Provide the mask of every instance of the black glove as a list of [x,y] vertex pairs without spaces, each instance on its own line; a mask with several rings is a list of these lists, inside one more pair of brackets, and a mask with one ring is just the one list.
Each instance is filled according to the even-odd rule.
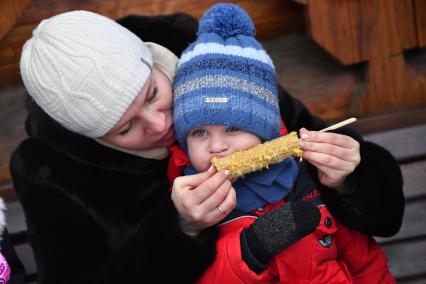
[[248,228],[243,231],[240,237],[241,246],[243,259],[252,271],[259,273],[265,269],[271,259],[276,255],[305,236],[313,232],[320,222],[321,216],[319,209],[315,206],[307,202],[301,201],[295,201],[273,209],[261,216]]

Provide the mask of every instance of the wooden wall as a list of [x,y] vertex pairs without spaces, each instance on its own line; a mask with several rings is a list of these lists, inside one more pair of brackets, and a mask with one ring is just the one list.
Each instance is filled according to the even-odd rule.
[[313,40],[331,55],[345,65],[355,64],[365,62],[364,77],[368,85],[360,100],[355,104],[356,112],[363,115],[368,114],[426,105],[425,90],[426,92],[425,73],[421,75],[423,82],[410,74],[410,67],[407,63],[404,51],[419,48],[425,48],[426,28],[426,1],[422,0],[354,0],[350,1],[330,0],[306,0],[304,4],[307,12],[308,31]]
[[19,82],[18,64],[23,43],[31,36],[31,32],[41,20],[66,11],[81,9],[93,11],[110,17],[116,19],[130,14],[149,15],[166,14],[180,12],[186,12],[198,18],[213,4],[217,2],[232,2],[238,4],[249,12],[255,23],[258,37],[263,39],[285,34],[291,32],[303,30],[303,8],[292,1],[278,0],[259,1],[255,0],[223,1],[205,0],[207,1],[189,0],[140,0],[136,1],[130,0],[92,0],[88,1],[76,0],[72,1],[66,0],[33,0],[28,6],[17,23],[0,42],[0,86]]

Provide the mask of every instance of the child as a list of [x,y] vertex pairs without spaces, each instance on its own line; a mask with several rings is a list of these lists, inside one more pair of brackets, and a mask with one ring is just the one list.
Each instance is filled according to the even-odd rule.
[[[215,261],[199,280],[199,283],[365,283],[395,283],[387,268],[387,260],[382,251],[372,238],[348,229],[335,220],[324,205],[314,180],[303,162],[299,163],[290,158],[272,166],[267,170],[254,173],[236,181],[233,185],[237,193],[237,206],[219,225],[219,238],[216,245],[217,253]],[[173,87],[174,95],[174,123],[177,139],[181,147],[188,155],[190,163],[184,170],[185,176],[208,170],[212,157],[229,155],[236,151],[250,148],[264,141],[273,139],[286,132],[285,125],[281,123],[278,101],[276,75],[271,59],[254,36],[254,26],[248,14],[237,6],[230,4],[218,4],[209,9],[200,22],[198,39],[183,52],[176,74]],[[218,214],[225,213],[219,205]],[[179,155],[179,150],[175,150],[175,155]]]

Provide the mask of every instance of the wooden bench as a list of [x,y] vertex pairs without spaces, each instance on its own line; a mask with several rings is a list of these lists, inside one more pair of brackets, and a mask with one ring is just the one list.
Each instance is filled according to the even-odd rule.
[[404,193],[406,200],[405,214],[400,232],[391,238],[377,238],[389,259],[390,270],[397,279],[398,283],[426,283],[426,178],[426,125],[424,124],[397,130],[378,133],[366,136],[366,139],[381,145],[388,149],[400,162],[404,180]]

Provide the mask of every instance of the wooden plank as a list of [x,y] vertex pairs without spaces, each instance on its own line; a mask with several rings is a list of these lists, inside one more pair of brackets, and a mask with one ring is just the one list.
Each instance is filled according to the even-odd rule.
[[[400,241],[406,239],[412,239],[422,237],[426,237],[426,226],[423,225],[426,223],[426,199],[418,200],[419,201],[410,202],[406,204],[404,216],[402,225],[400,231],[394,236],[386,238],[377,237],[376,240],[383,245],[386,243]],[[424,183],[425,187],[424,192],[426,195],[426,183]]]
[[8,230],[11,235],[19,233],[26,232],[27,228],[24,212],[21,205],[19,201],[13,201],[15,202],[10,202],[6,204],[7,209],[5,213],[6,217],[6,221]]
[[401,169],[403,174],[404,182],[404,194],[406,199],[411,200],[426,196],[426,160],[417,162],[411,163],[401,165]]
[[277,71],[278,81],[286,90],[306,104],[307,107],[315,114],[327,120],[340,118],[347,115],[349,111],[351,102],[354,95],[358,89],[362,89],[362,73],[357,66],[348,67],[341,65],[329,55],[305,36],[301,34],[294,34],[261,41],[264,47],[270,55]]
[[412,0],[396,1],[395,6],[396,4],[396,17],[398,20],[397,28],[398,30],[402,49],[410,49],[418,46],[416,30],[416,26],[415,11],[414,3]]
[[404,57],[402,50],[417,47],[413,2],[408,1],[384,0],[368,1],[311,0],[308,4],[308,13],[309,30],[314,40],[343,64],[350,64],[368,61],[365,77],[368,83],[368,87],[363,95],[354,99],[355,111],[364,114],[395,110],[404,107],[414,107],[421,103],[425,103],[424,93],[425,85],[424,80],[414,82],[407,72]]
[[358,39],[361,53],[361,57],[370,60],[378,56],[387,57],[391,55],[397,55],[401,54],[401,40],[398,25],[400,25],[400,18],[398,18],[398,4],[399,0],[377,0],[373,1],[357,1],[359,4],[359,10],[357,15],[359,22]]
[[[303,9],[298,5],[289,1],[271,0],[266,3],[261,3],[255,0],[224,1],[212,0],[201,1],[193,0],[174,0],[162,1],[142,0],[138,1],[128,0],[93,0],[89,1],[75,0],[71,1],[67,0],[33,0],[31,4],[20,20],[19,24],[31,24],[39,22],[42,19],[48,18],[54,15],[68,11],[81,9],[96,12],[116,19],[131,14],[150,15],[167,14],[179,12],[186,12],[198,18],[200,18],[204,12],[214,4],[220,2],[232,2],[237,4],[246,9],[252,17],[260,33],[262,34],[262,26],[257,25],[258,20],[262,20],[263,24],[282,26],[282,25],[289,26],[291,31],[297,25],[299,30],[303,23]],[[292,16],[297,14],[296,19]],[[297,20],[292,22],[290,19]],[[288,14],[291,17],[287,18]]]
[[426,276],[422,276],[418,277],[414,277],[417,279],[407,279],[399,280],[398,283],[401,284],[425,284],[426,282]]
[[418,93],[412,93],[413,84],[407,74],[403,52],[403,48],[411,48],[416,46],[413,12],[414,8],[412,4],[406,1],[387,0],[365,1],[310,0],[308,4],[307,20],[309,24],[308,30],[315,41],[335,58],[345,65],[368,61],[365,76],[368,86],[361,96],[356,96],[352,102],[355,112],[363,114],[391,111],[405,107],[413,107],[426,100],[424,97],[420,98]]
[[[11,180],[10,182],[3,183],[5,182],[0,182],[0,196],[6,203],[16,201],[17,199],[17,197]],[[6,177],[9,179],[10,179],[10,177]]]
[[409,242],[396,243],[386,246],[382,246],[389,260],[389,268],[392,274],[397,278],[398,282],[401,280],[413,278],[418,275],[422,276],[426,276],[426,240],[422,239],[424,240],[420,240]]
[[362,56],[359,44],[360,38],[358,26],[360,22],[359,16],[360,12],[360,8],[359,1],[320,0],[309,0],[307,14],[310,34],[314,41],[326,50],[343,64],[351,64],[360,62],[366,59]]
[[396,110],[402,108],[399,106],[409,106],[413,107],[417,104],[414,103],[409,91],[409,83],[406,73],[406,67],[404,59],[404,55],[400,53],[394,56],[384,56],[384,52],[380,50],[374,50],[373,52],[377,54],[368,61],[366,72],[366,77],[369,83],[368,88],[362,97],[358,104],[357,111],[363,114],[369,113],[373,113]]
[[372,1],[350,1],[328,0],[310,0],[308,3],[308,14],[309,30],[311,35],[314,40],[337,59],[345,65],[362,62],[372,57],[372,49],[376,50],[385,55],[400,53],[401,47],[407,49],[417,46],[416,34],[413,3],[409,1],[380,0]]
[[[210,0],[201,2],[188,0],[184,1],[169,1],[165,2],[157,1],[122,1],[118,3],[118,1],[55,1],[53,0],[40,2],[39,0],[34,0],[24,15],[21,22],[8,35],[5,39],[0,42],[0,60],[1,64],[18,62],[22,45],[31,35],[32,31],[42,19],[48,18],[56,14],[76,9],[85,9],[105,15],[116,19],[130,14],[145,15],[154,15],[181,12],[186,12],[198,18],[212,5],[218,1],[214,1]],[[246,0],[237,2],[250,13],[256,26],[257,34],[258,38],[264,38],[276,36],[285,33],[303,30],[303,18],[302,9],[296,4],[276,0],[268,2],[268,5],[262,4],[252,0]]]
[[0,0],[0,40],[8,33],[13,26],[17,23],[23,12],[28,5],[32,0]]
[[389,150],[397,159],[404,160],[411,159],[417,157],[422,156],[426,154],[426,124],[419,125],[400,129],[365,135],[365,140],[371,141],[380,145]]
[[426,1],[422,0],[414,0],[414,4],[415,10],[414,8],[416,20],[417,35],[418,43],[419,47],[425,47],[426,45]]
[[7,86],[9,87],[12,86],[23,85],[21,77],[19,73],[19,63],[15,63],[13,64],[0,65],[0,89]]
[[25,268],[26,273],[27,275],[31,274],[35,274],[37,271],[36,265],[35,263],[34,254],[32,249],[28,243],[24,243],[26,244],[17,245],[16,244],[15,249],[19,258],[22,262]]
[[[361,50],[368,60],[366,75],[369,85],[357,108],[360,113],[370,113],[394,110],[403,107],[414,107],[419,104],[418,94],[412,91],[412,81],[407,72],[404,56],[402,52],[403,45],[399,26],[401,21],[399,9],[402,1],[392,0],[377,0],[375,1],[360,1],[361,5],[362,18],[364,19],[361,26],[361,34],[365,39],[361,41]],[[424,101],[424,98],[419,100]]]
[[[410,104],[414,104],[426,106],[426,49],[422,48],[405,53],[407,71],[407,75],[410,80],[410,92],[406,99]],[[406,103],[403,104],[406,105]]]
[[24,125],[26,116],[25,103],[25,96],[26,92],[23,86],[0,89],[0,134],[0,185],[10,182],[9,162],[12,152],[25,137]]
[[[14,78],[18,77],[17,69],[2,72],[5,65],[14,66],[19,62],[22,47],[24,43],[31,35],[32,31],[42,19],[48,18],[54,15],[68,11],[81,9],[96,12],[115,19],[131,14],[140,15],[150,15],[169,14],[179,12],[186,12],[198,18],[200,18],[204,12],[214,4],[223,1],[211,0],[204,1],[188,0],[178,0],[162,1],[142,0],[138,1],[128,0],[94,0],[90,1],[72,0],[33,0],[17,24],[0,43],[0,85],[6,85],[10,78]],[[289,1],[275,0],[271,0],[266,3],[253,0],[241,0],[239,1],[232,1],[247,10],[252,17],[255,24],[258,38],[268,38],[290,33],[295,32],[300,32],[304,30],[304,24],[303,7],[295,3]]]
[[31,37],[33,29],[36,27],[36,24],[30,24],[28,25],[23,25],[17,26],[9,32],[7,36],[0,41],[0,67],[10,64],[18,63],[20,58],[21,50],[23,45],[26,40]]
[[353,128],[365,135],[374,133],[404,128],[421,124],[426,124],[426,107],[418,107],[420,108],[407,109],[398,111],[388,112],[380,114],[371,115],[365,116],[359,116],[357,122],[351,126]]

